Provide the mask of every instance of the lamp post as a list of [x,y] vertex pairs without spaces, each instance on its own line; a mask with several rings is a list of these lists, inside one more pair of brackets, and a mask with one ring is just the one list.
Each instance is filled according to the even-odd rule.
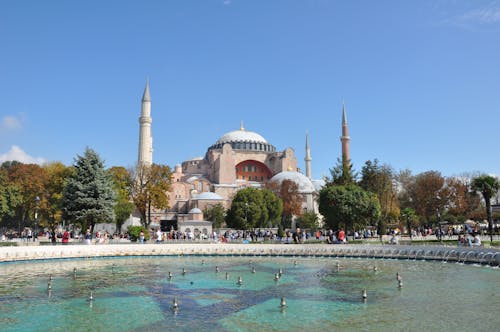
[[249,203],[245,202],[245,223],[247,226],[248,222],[247,217],[248,204]]
[[40,200],[39,196],[36,196],[35,201],[35,218],[34,222],[35,228],[33,236],[33,241],[37,240],[38,236],[38,212]]

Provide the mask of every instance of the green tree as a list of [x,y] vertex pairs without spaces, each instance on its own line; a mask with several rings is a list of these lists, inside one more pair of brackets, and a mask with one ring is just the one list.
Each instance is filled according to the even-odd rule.
[[73,167],[67,167],[59,162],[54,162],[43,166],[47,175],[46,177],[44,187],[44,193],[41,199],[40,210],[42,218],[40,224],[54,230],[58,224],[62,221],[63,207],[63,192],[67,182],[75,170]]
[[261,227],[268,227],[270,223],[277,221],[281,213],[282,204],[280,199],[276,197],[277,196],[268,189],[245,188],[237,192],[232,202],[231,207],[228,211],[226,217],[226,222],[229,227],[239,229],[251,229]]
[[219,203],[213,206],[207,206],[203,211],[204,219],[207,220],[212,221],[212,226],[215,230],[219,228],[223,225],[225,218],[226,213],[226,209],[222,206],[223,205]]
[[74,166],[75,171],[70,177],[63,191],[63,207],[64,217],[69,220],[80,224],[83,230],[90,226],[92,233],[96,223],[103,222],[112,222],[114,218],[115,193],[113,187],[113,183],[109,173],[105,170],[103,162],[95,151],[87,147],[83,156],[77,156]]
[[146,227],[142,226],[129,226],[127,230],[127,232],[129,235],[131,241],[135,242],[139,239],[141,231],[144,235],[144,240],[147,241],[150,239],[150,235]]
[[325,218],[325,222],[328,227],[335,229],[342,227],[353,230],[355,228],[362,227],[368,225],[376,225],[379,219],[381,211],[379,202],[375,194],[364,190],[358,186],[353,184],[347,185],[334,185],[330,184],[323,187],[320,192],[319,205],[319,211]]
[[412,230],[416,225],[416,223],[418,219],[414,209],[410,208],[406,208],[401,211],[401,215],[404,219],[405,220],[407,229],[410,236],[410,240],[412,237]]
[[259,227],[271,227],[274,225],[278,225],[280,224],[283,211],[283,200],[270,190],[268,189],[262,189],[261,191],[262,193],[267,219],[261,219],[261,223]]
[[118,232],[121,233],[121,228],[124,223],[130,216],[134,209],[134,205],[130,199],[130,192],[132,181],[130,177],[130,173],[123,167],[111,167],[108,171],[113,181],[114,185],[115,195],[116,199],[114,207],[115,219],[115,224],[116,222]]
[[399,204],[397,197],[397,190],[394,179],[393,172],[390,166],[386,165],[379,165],[377,158],[373,161],[366,161],[361,172],[361,179],[359,182],[359,186],[365,190],[375,193],[379,200],[381,207],[381,218],[388,222],[392,222],[398,218],[400,213]]
[[141,221],[148,229],[151,222],[151,213],[153,209],[164,209],[168,207],[168,192],[170,189],[172,172],[168,166],[155,164],[150,165],[144,164],[140,164],[130,171],[131,185],[131,196],[134,203],[141,216]]
[[319,225],[318,221],[319,221],[318,215],[314,212],[305,212],[297,219],[296,223],[297,227],[299,227],[302,229],[309,229],[314,230],[318,229]]
[[337,159],[337,164],[334,168],[330,169],[331,178],[326,178],[325,181],[327,184],[344,185],[354,184],[356,181],[357,174],[354,172],[352,163],[348,160],[347,162],[343,162],[341,159]]
[[261,220],[263,203],[262,195],[259,189],[253,188],[246,188],[238,191],[233,199],[231,206],[226,216],[226,223],[229,227],[237,229],[251,229],[256,227]]
[[12,219],[15,215],[16,210],[18,206],[22,204],[21,194],[19,189],[16,184],[11,184],[8,180],[7,173],[6,169],[0,167],[0,221],[5,222],[12,222]]
[[476,191],[481,193],[484,199],[486,207],[486,212],[488,223],[488,228],[490,235],[490,241],[493,242],[493,223],[491,207],[491,200],[497,193],[500,187],[500,184],[498,179],[492,176],[486,175],[481,176],[477,177],[472,180],[472,189]]

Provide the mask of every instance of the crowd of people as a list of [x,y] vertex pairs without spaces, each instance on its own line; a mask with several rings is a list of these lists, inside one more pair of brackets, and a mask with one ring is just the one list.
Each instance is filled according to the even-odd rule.
[[[298,227],[294,230],[286,230],[280,234],[277,229],[235,230],[231,229],[216,231],[210,234],[190,231],[182,232],[177,230],[163,231],[159,228],[150,230],[147,237],[142,231],[137,239],[139,243],[153,242],[158,243],[185,241],[209,241],[225,243],[230,242],[240,242],[244,243],[257,242],[269,242],[290,244],[294,243],[298,244],[312,241],[333,244],[344,244],[350,240],[378,238],[377,229],[368,228],[357,231],[346,232],[343,228],[333,231],[332,229],[311,231]],[[41,237],[45,236],[53,245],[59,243],[66,244],[72,242],[90,244],[109,244],[114,239],[129,239],[128,234],[111,234],[107,231],[96,231],[93,235],[89,229],[78,234],[72,229],[64,228],[57,231],[53,230],[40,234]],[[479,230],[465,228],[459,229],[450,227],[446,229],[439,227],[420,227],[411,230],[413,237],[425,237],[433,235],[440,241],[446,236],[450,238],[458,236],[458,246],[482,246]],[[37,241],[39,235],[27,226],[21,231],[20,238],[25,242]],[[399,229],[390,229],[387,234],[391,236],[389,240],[389,244],[398,244],[402,234]],[[1,241],[10,240],[20,235],[12,232],[4,232],[1,236]]]

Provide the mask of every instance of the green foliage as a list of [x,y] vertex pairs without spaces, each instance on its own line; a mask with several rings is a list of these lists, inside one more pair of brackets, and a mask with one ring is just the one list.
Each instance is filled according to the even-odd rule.
[[285,234],[283,226],[280,224],[278,228],[277,235],[278,237],[283,238]]
[[145,242],[146,241],[150,239],[150,235],[146,228],[143,226],[129,226],[127,232],[131,241],[136,242],[139,238],[141,231],[144,233]]
[[117,226],[118,232],[121,232],[121,228],[124,223],[130,216],[134,209],[134,204],[128,200],[120,199],[121,200],[117,200],[114,206],[115,222]]
[[391,221],[391,219],[397,219],[400,213],[399,208],[399,202],[397,198],[397,190],[394,181],[394,177],[392,169],[387,165],[380,165],[377,159],[373,161],[367,160],[361,171],[361,179],[358,184],[363,189],[375,193],[379,200],[381,207],[381,214],[383,219],[387,221]]
[[380,218],[377,224],[377,233],[381,236],[387,233],[387,221],[382,218]]
[[70,176],[74,173],[75,169],[72,167],[67,167],[58,161],[44,166],[45,171],[47,175],[46,178],[44,195],[41,199],[41,212],[43,217],[41,225],[49,227],[50,229],[54,229],[58,223],[62,221],[62,214],[63,204],[62,206],[63,192],[64,188]]
[[491,199],[497,194],[500,187],[499,179],[488,175],[483,175],[477,177],[472,180],[472,189],[477,192],[480,192],[483,196],[485,202],[486,208],[486,213],[488,221],[488,227],[490,235],[490,241],[493,242],[493,224],[491,206]]
[[485,201],[490,201],[497,193],[500,187],[500,184],[498,179],[492,176],[487,175],[483,175],[477,177],[472,180],[472,189],[482,194]]
[[10,184],[7,178],[7,173],[4,169],[0,169],[0,220],[6,218],[10,218],[14,216],[17,207],[22,204],[21,194],[19,188],[14,184]]
[[206,206],[204,210],[203,209],[204,219],[212,222],[212,226],[215,230],[216,229],[220,228],[224,222],[225,218],[226,212],[225,208],[220,203],[210,207]]
[[297,227],[299,227],[302,229],[309,229],[314,230],[318,229],[319,225],[318,224],[318,215],[314,212],[305,212],[297,219],[296,223]]
[[412,235],[412,230],[418,223],[418,216],[417,216],[415,211],[411,208],[406,208],[401,211],[401,216],[406,224],[407,230],[410,235],[410,238]]
[[261,189],[262,194],[264,203],[263,211],[265,211],[265,218],[261,218],[261,227],[271,227],[275,225],[279,225],[283,211],[283,201],[269,189]]
[[103,163],[97,153],[87,147],[83,156],[78,156],[75,161],[75,171],[69,179],[63,191],[63,195],[64,217],[79,224],[84,228],[90,225],[93,231],[94,223],[105,222],[113,222],[114,216],[115,192],[113,188],[113,183],[109,174],[105,171]]
[[130,192],[132,180],[131,180],[129,172],[123,167],[111,167],[108,171],[113,181],[116,199],[114,208],[115,218],[115,222],[117,226],[119,232],[121,232],[121,228],[123,224],[130,216],[133,211],[135,206],[130,200]]
[[325,181],[327,184],[344,185],[354,184],[356,180],[357,174],[354,172],[352,163],[350,161],[344,162],[340,159],[337,159],[337,164],[334,168],[330,169],[331,178],[326,178]]
[[231,207],[226,216],[226,222],[228,227],[239,229],[248,229],[264,227],[269,227],[270,223],[274,222],[278,222],[282,209],[282,203],[280,199],[270,191],[266,189],[246,188],[237,192],[233,199]]
[[355,226],[360,227],[367,225],[376,225],[379,219],[381,213],[380,204],[375,194],[364,190],[358,186],[353,184],[347,185],[336,185],[328,184],[322,188],[320,192],[319,205],[319,211],[325,218],[325,222],[327,226],[333,229],[338,229],[340,225],[353,230]]

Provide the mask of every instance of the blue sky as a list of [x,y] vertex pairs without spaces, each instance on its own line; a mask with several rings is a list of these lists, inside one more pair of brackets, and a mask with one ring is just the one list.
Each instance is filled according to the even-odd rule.
[[0,161],[14,157],[26,162],[61,161],[68,165],[88,146],[96,150],[109,166],[132,166],[137,160],[138,120],[145,81],[149,76],[152,102],[154,162],[172,166],[187,159],[204,155],[207,148],[226,132],[237,129],[242,120],[246,129],[258,132],[279,150],[291,147],[295,149],[299,167],[304,169],[304,142],[307,129],[311,145],[313,177],[326,175],[340,156],[341,110],[345,100],[351,138],[351,156],[355,169],[360,170],[365,161],[376,158],[398,170],[408,168],[415,173],[436,170],[447,176],[473,171],[500,174],[499,132],[500,116],[500,1],[411,1],[246,0],[96,1],[0,1]]

